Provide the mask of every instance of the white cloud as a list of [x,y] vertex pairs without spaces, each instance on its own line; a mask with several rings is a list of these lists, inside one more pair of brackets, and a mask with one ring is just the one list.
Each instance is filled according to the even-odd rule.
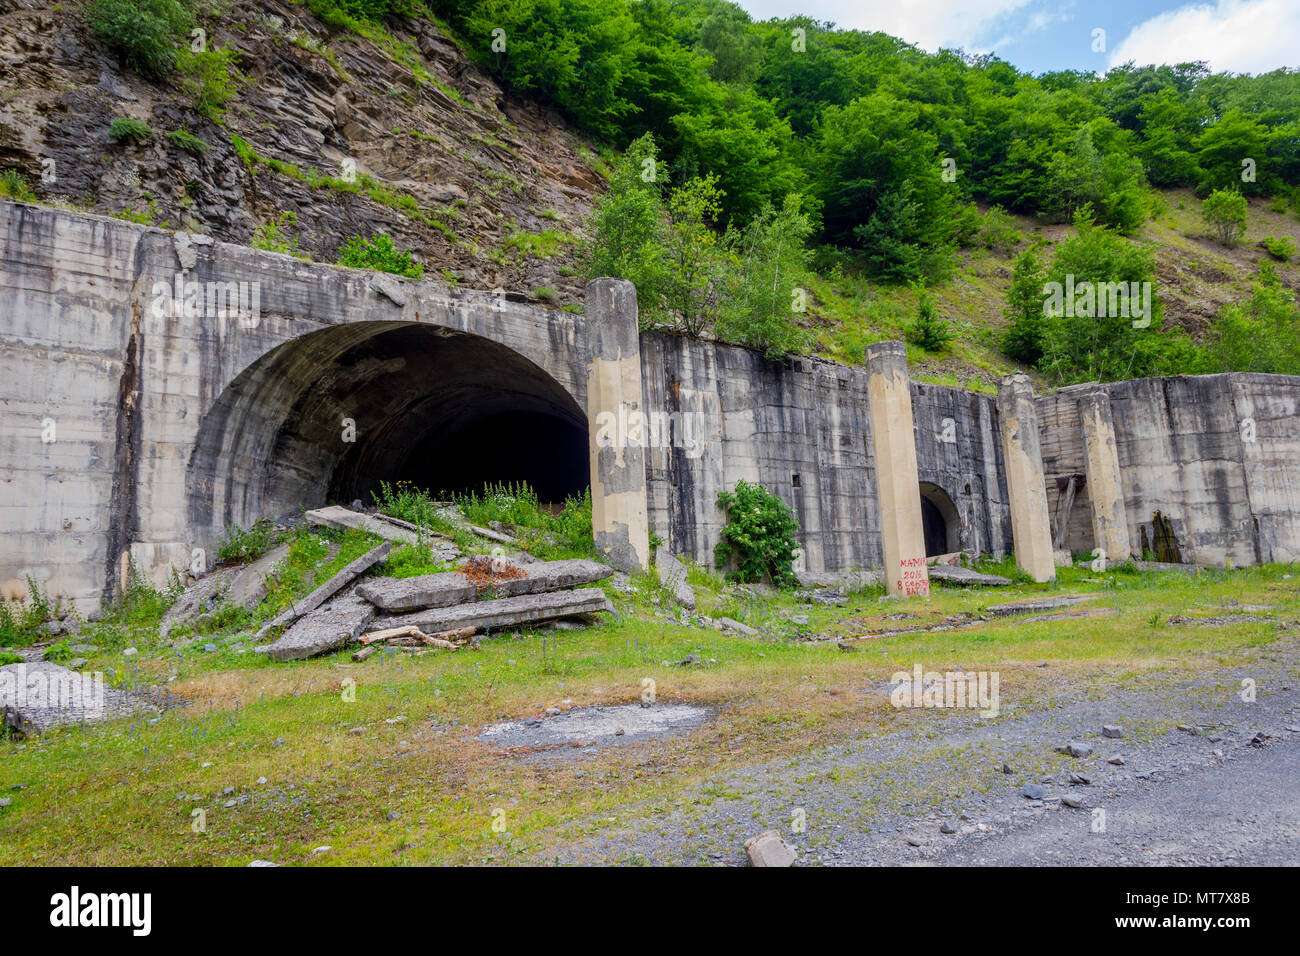
[[817,19],[834,21],[839,27],[886,32],[931,51],[944,47],[976,51],[984,49],[979,39],[996,27],[1001,19],[1037,2],[1037,0],[869,0],[854,2],[842,0],[740,0],[741,5],[757,20],[800,13]]
[[1214,4],[1195,4],[1164,13],[1139,25],[1110,52],[1111,66],[1132,60],[1139,64],[1171,64],[1199,60],[1207,61],[1213,71],[1262,73],[1284,66],[1300,66],[1300,4],[1295,0],[1219,0]]

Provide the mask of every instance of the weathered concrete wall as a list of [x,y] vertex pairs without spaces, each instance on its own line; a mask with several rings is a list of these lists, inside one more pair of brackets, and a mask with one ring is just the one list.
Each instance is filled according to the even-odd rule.
[[[650,525],[672,549],[709,562],[726,517],[716,504],[717,492],[732,489],[740,479],[761,482],[793,507],[799,520],[804,561],[809,571],[879,566],[883,560],[866,370],[804,357],[771,363],[757,351],[660,333],[642,333],[643,378],[648,416],[663,425],[647,456]],[[1001,554],[1010,549],[1010,521],[998,442],[997,414],[991,396],[912,382],[911,393],[919,479],[944,489],[960,518],[960,547]]]
[[[413,282],[335,267],[107,219],[0,201],[0,405],[7,426],[0,432],[0,585],[10,595],[24,595],[27,575],[88,611],[108,594],[128,553],[146,574],[191,566],[194,548],[212,549],[227,524],[323,504],[332,468],[371,432],[381,432],[400,416],[418,415],[417,401],[472,412],[482,402],[527,402],[583,422],[587,362],[584,320],[488,293],[460,292],[435,281]],[[355,347],[388,332],[411,326],[429,327],[425,339],[443,335],[479,343],[475,368],[441,370],[431,383],[416,354],[357,354]],[[206,298],[173,304],[160,290],[173,288],[180,283],[248,282],[259,290],[258,314],[221,315],[208,309]],[[406,391],[376,400],[369,388],[400,380]],[[436,388],[458,375],[460,383],[450,392]],[[354,443],[345,438],[346,418],[355,425]]]
[[[1167,519],[1183,561],[1203,565],[1245,565],[1260,562],[1293,560],[1300,555],[1300,378],[1234,372],[1222,375],[1149,379],[1076,387],[1039,399],[1047,486],[1055,515],[1056,489],[1053,476],[1086,471],[1079,406],[1087,393],[1101,388],[1110,398],[1131,546],[1136,551],[1155,539],[1154,514]],[[1074,505],[1066,547],[1077,552],[1094,548],[1089,501],[1081,494]]]

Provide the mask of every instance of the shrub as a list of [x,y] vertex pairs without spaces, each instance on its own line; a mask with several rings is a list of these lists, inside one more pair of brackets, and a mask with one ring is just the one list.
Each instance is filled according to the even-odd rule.
[[715,550],[715,561],[718,567],[725,567],[734,557],[737,569],[729,575],[732,579],[744,582],[756,582],[767,578],[778,587],[790,587],[797,583],[792,567],[797,545],[795,538],[798,527],[793,511],[782,501],[760,484],[740,480],[734,492],[720,492],[716,503],[727,512],[727,521]]
[[979,233],[980,240],[990,251],[995,249],[1004,255],[1008,255],[1023,239],[1023,235],[1015,226],[1010,216],[1000,206],[994,205],[987,213]]
[[176,40],[193,26],[193,19],[188,9],[178,0],[93,0],[88,11],[88,20],[93,34],[115,52],[123,64],[148,78],[159,79],[174,67],[177,57]]
[[178,129],[167,133],[168,138],[178,147],[197,156],[205,154],[208,149],[208,144],[204,141],[186,130]]
[[1016,257],[1003,313],[1009,323],[1002,337],[1001,348],[1008,356],[1030,365],[1036,365],[1043,356],[1044,317],[1043,310],[1044,297],[1043,286],[1044,278],[1036,244]]
[[52,644],[45,649],[43,656],[44,660],[55,663],[62,663],[68,661],[73,657],[74,653],[68,641],[65,639]]
[[182,88],[191,99],[196,110],[214,122],[220,123],[224,122],[225,104],[237,94],[243,79],[237,68],[239,54],[234,48],[228,46],[197,52],[185,50],[180,54],[177,65],[185,75],[181,83]]
[[1246,198],[1234,189],[1220,189],[1215,191],[1202,202],[1201,214],[1204,220],[1212,229],[1219,240],[1226,245],[1232,245],[1245,231],[1248,215],[1248,206]]
[[109,127],[109,135],[114,142],[121,143],[125,142],[138,143],[148,140],[153,134],[152,129],[144,122],[129,118],[119,117],[112,120]]
[[24,202],[33,202],[36,197],[25,177],[16,169],[5,169],[0,175],[0,195]]
[[423,278],[424,265],[413,262],[410,251],[399,249],[387,233],[379,233],[370,240],[354,235],[340,250],[339,264],[350,267],[372,269],[415,279]]
[[548,286],[540,286],[533,290],[534,297],[540,301],[552,304],[558,302],[558,294],[555,289]]
[[263,222],[258,225],[252,238],[252,246],[256,249],[292,255],[299,255],[298,238],[288,235],[288,228],[297,224],[297,214],[291,211],[283,211],[276,219]]
[[1288,237],[1278,237],[1268,236],[1263,239],[1263,244],[1270,256],[1277,260],[1285,262],[1290,260],[1295,252],[1295,242]]
[[219,546],[216,553],[217,561],[222,564],[233,562],[244,562],[254,559],[269,550],[275,543],[277,537],[272,523],[265,519],[259,519],[247,531],[234,524],[230,525],[225,538]]
[[931,300],[928,292],[923,285],[917,284],[913,287],[918,291],[917,317],[907,330],[907,337],[910,342],[928,351],[939,351],[946,347],[952,340],[954,333],[952,327],[939,316]]

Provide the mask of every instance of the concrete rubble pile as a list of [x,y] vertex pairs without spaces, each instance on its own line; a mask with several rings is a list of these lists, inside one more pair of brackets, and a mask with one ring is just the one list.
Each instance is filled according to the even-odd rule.
[[364,572],[385,557],[392,544],[385,543],[353,562],[315,592],[264,626],[262,633],[283,625],[285,629],[275,641],[259,648],[275,661],[298,660],[330,652],[355,642],[363,646],[353,659],[363,660],[375,653],[380,644],[413,648],[432,647],[454,650],[471,642],[474,634],[545,622],[579,619],[589,624],[597,612],[614,610],[603,590],[589,586],[613,574],[613,568],[591,560],[579,559],[523,563],[505,557],[471,556],[460,569],[408,578],[376,577],[357,581]]

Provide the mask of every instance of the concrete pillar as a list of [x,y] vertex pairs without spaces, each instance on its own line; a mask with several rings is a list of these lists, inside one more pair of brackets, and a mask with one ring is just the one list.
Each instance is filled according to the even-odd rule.
[[888,341],[867,345],[868,398],[884,554],[884,570],[888,592],[892,595],[929,595],[929,582],[925,551],[912,405],[905,346],[900,342]]
[[1130,556],[1131,550],[1126,511],[1116,446],[1112,411],[1108,393],[1096,390],[1084,397],[1079,406],[1085,453],[1087,486],[1091,503],[1095,547],[1101,550],[1106,563],[1126,561]]
[[1012,522],[1013,544],[1017,566],[1039,582],[1055,580],[1055,568],[1051,528],[1042,463],[1037,412],[1031,383],[1027,375],[1015,374],[1001,379],[997,400]]
[[599,278],[587,284],[585,296],[589,356],[587,368],[587,400],[594,545],[615,567],[628,572],[649,567],[649,548],[645,454],[648,431],[642,404],[642,385],[636,288],[626,280]]

